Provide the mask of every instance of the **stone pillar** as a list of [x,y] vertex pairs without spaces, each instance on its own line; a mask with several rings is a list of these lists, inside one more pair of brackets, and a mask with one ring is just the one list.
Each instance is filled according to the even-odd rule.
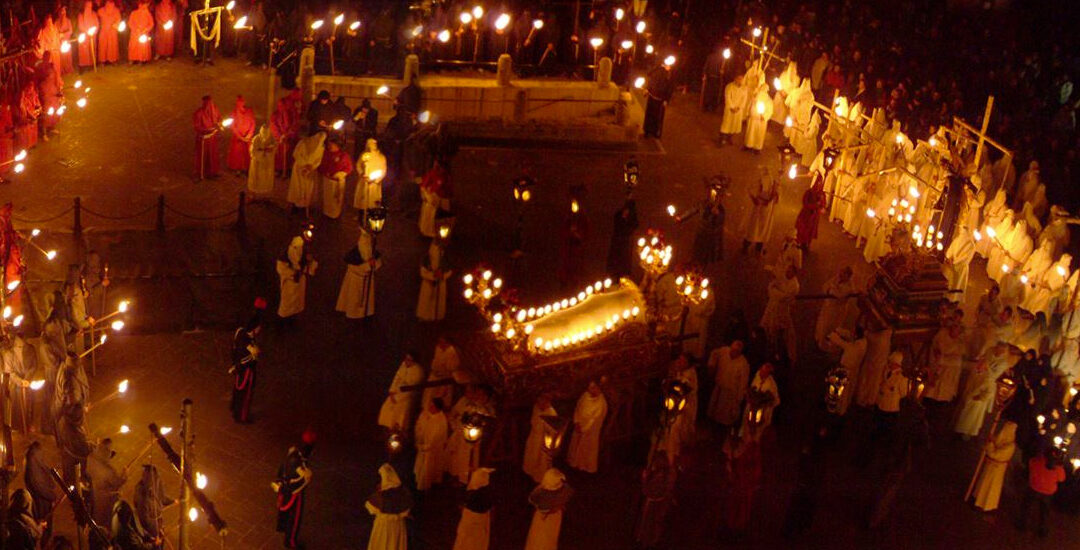
[[315,93],[314,88],[314,81],[315,71],[314,66],[315,52],[313,46],[308,45],[301,51],[300,60],[299,76],[300,80],[300,89],[302,93],[304,105],[308,105],[314,98]]
[[599,86],[604,87],[611,83],[612,66],[613,68],[612,61],[609,57],[604,57],[599,60],[596,72],[596,80]]
[[510,86],[512,77],[512,57],[508,54],[504,53],[499,56],[497,64],[497,72],[496,76],[497,82],[500,86]]
[[411,54],[406,57],[403,78],[403,85],[407,86],[412,83],[414,79],[418,79],[420,74],[420,64],[418,56],[414,54]]

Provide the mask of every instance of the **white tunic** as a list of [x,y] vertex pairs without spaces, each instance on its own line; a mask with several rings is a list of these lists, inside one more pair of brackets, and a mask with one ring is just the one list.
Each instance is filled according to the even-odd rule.
[[353,207],[362,210],[370,209],[382,202],[382,182],[386,176],[387,166],[387,159],[379,150],[369,151],[363,153],[357,163],[357,170],[359,178],[354,196]]
[[772,115],[773,109],[773,103],[767,92],[767,87],[761,88],[754,99],[749,116],[746,129],[745,142],[745,147],[761,151],[763,147],[767,129],[768,122]]
[[607,405],[605,396],[601,393],[594,397],[587,392],[578,399],[573,418],[574,428],[567,456],[567,463],[572,467],[590,473],[595,473],[598,468],[598,461],[602,426],[607,413]]
[[418,301],[416,308],[416,317],[422,321],[434,321],[443,319],[446,313],[447,279],[452,275],[452,271],[446,270],[442,260],[443,250],[439,243],[433,242],[429,245],[428,254],[428,261],[420,267],[420,276],[421,280]]
[[384,513],[369,503],[364,504],[369,513],[375,516],[367,550],[407,550],[408,544],[407,526],[405,522],[410,512],[396,513]]
[[448,437],[448,422],[445,413],[431,414],[428,410],[424,410],[417,419],[415,430],[415,442],[417,453],[414,465],[414,473],[417,490],[424,491],[441,482],[446,469],[446,444]]
[[530,431],[525,445],[522,470],[538,483],[542,480],[544,474],[551,466],[551,456],[543,449],[543,440],[545,433],[552,433],[553,429],[540,417],[545,416],[557,416],[557,411],[549,405],[546,409],[541,409],[534,405],[530,421]]
[[266,126],[263,126],[253,139],[250,146],[250,161],[248,174],[247,187],[250,193],[258,195],[272,193],[275,179],[275,153],[277,145],[272,133],[267,130]]
[[949,283],[949,290],[959,290],[948,295],[949,300],[962,303],[964,294],[968,284],[969,271],[970,263],[974,257],[975,251],[975,244],[970,232],[961,226],[954,234],[953,240],[946,252],[945,257],[946,262],[942,266],[944,274]]
[[755,185],[749,191],[752,207],[747,223],[746,240],[751,243],[760,243],[767,244],[772,230],[775,208],[779,201],[779,183],[769,174],[762,174]]
[[826,339],[829,335],[843,324],[847,317],[852,298],[850,296],[855,293],[852,280],[841,282],[838,275],[827,282],[823,292],[831,297],[825,300],[819,313],[815,327],[815,340],[821,348],[825,347]]
[[708,414],[711,419],[720,424],[728,426],[734,425],[739,418],[742,402],[748,389],[750,366],[744,354],[732,360],[730,347],[726,346],[713,351],[709,359],[709,368],[715,371],[715,385],[712,392],[708,408]]
[[412,409],[418,397],[416,391],[401,392],[402,387],[421,383],[424,379],[424,373],[420,366],[410,359],[406,358],[399,367],[394,377],[378,416],[378,424],[392,430],[406,431],[410,429]]
[[321,132],[299,140],[293,151],[293,167],[287,195],[287,201],[294,206],[302,208],[310,206],[313,202],[317,184],[320,178],[317,169],[321,162],[324,152],[324,143],[326,135]]
[[305,307],[306,285],[308,277],[314,275],[318,263],[314,260],[310,260],[302,267],[300,260],[301,248],[294,243],[298,236],[287,252],[287,261],[279,259],[276,264],[276,269],[279,276],[280,286],[280,301],[278,309],[278,315],[283,318],[295,315],[303,311]]
[[745,85],[738,85],[733,81],[725,85],[724,98],[724,109],[720,132],[723,134],[732,135],[742,132],[742,122],[745,117],[744,109],[749,91]]
[[374,314],[375,282],[375,273],[381,266],[381,259],[373,259],[372,242],[366,232],[362,232],[358,245],[362,262],[357,265],[348,264],[340,289],[335,310],[346,313],[346,317],[352,319],[363,318]]
[[323,214],[332,219],[336,219],[340,216],[344,202],[346,179],[346,174],[343,172],[336,172],[333,177],[322,176]]

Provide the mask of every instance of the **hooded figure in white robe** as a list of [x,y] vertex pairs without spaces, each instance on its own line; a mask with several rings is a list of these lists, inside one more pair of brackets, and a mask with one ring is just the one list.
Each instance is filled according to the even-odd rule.
[[768,122],[772,116],[773,108],[773,103],[768,93],[768,85],[762,83],[758,88],[753,101],[746,128],[745,139],[745,147],[752,150],[761,151],[767,132]]
[[310,136],[300,139],[293,150],[293,165],[286,200],[296,208],[307,208],[313,204],[320,176],[318,170],[324,154],[324,145],[327,135],[323,132],[319,132]]
[[1046,269],[1042,273],[1027,289],[1022,307],[1036,313],[1042,312],[1045,317],[1050,318],[1061,299],[1070,276],[1070,268],[1073,257],[1069,254],[1062,254],[1060,258]]
[[482,389],[470,387],[462,398],[458,399],[452,408],[449,415],[450,425],[450,434],[447,446],[449,458],[448,473],[462,484],[468,483],[469,473],[479,465],[479,445],[465,441],[463,430],[463,417],[469,413],[476,413],[491,417],[495,417],[495,412],[489,402],[490,398]]
[[[460,357],[456,348],[444,336],[439,336],[436,342],[427,380],[431,382],[453,379],[458,382],[464,381],[459,379]],[[444,385],[425,388],[422,397],[422,406],[425,410],[433,399],[441,399],[447,408],[452,404],[453,385]]]
[[974,257],[975,251],[975,243],[971,233],[966,226],[962,225],[954,232],[953,239],[945,253],[945,261],[942,265],[943,274],[948,281],[950,290],[954,291],[947,296],[949,300],[956,302],[963,302],[964,293],[967,287],[970,269],[970,264]]
[[544,475],[540,485],[529,495],[529,503],[535,508],[525,544],[524,550],[557,550],[564,509],[573,491],[565,482],[565,474],[554,468],[550,468]]
[[398,475],[391,465],[384,463],[379,469],[380,483],[377,491],[366,500],[364,508],[375,517],[368,544],[367,550],[408,550],[408,536],[406,522],[412,506],[412,496],[402,484]]
[[393,431],[408,432],[411,426],[411,419],[415,403],[420,399],[417,391],[401,391],[402,387],[418,384],[424,381],[424,373],[422,368],[410,355],[406,354],[393,379],[378,416],[378,425]]
[[491,509],[493,505],[493,500],[489,483],[490,474],[495,470],[491,468],[479,468],[472,472],[466,490],[466,495],[461,518],[458,525],[453,550],[488,550],[490,542]]
[[801,156],[801,162],[803,166],[809,166],[818,153],[818,135],[820,130],[821,118],[820,114],[815,110],[810,118],[810,122],[797,141],[794,145]]
[[[975,437],[979,435],[987,415],[992,411],[996,392],[996,378],[1009,367],[1007,360],[1010,356],[1007,345],[1003,343],[998,343],[985,352],[979,359],[971,370],[966,382],[961,403],[954,427],[955,432],[966,438]],[[990,368],[1003,363],[1004,368]]]
[[979,231],[982,238],[976,243],[976,252],[984,258],[988,258],[991,252],[996,246],[996,242],[989,234],[989,228],[994,228],[995,234],[997,225],[1003,220],[1007,212],[1011,212],[1006,205],[1006,196],[1003,190],[997,191],[992,200],[983,207],[982,214],[982,221],[980,226],[976,228]]
[[939,329],[932,340],[928,367],[930,379],[925,391],[924,398],[943,403],[949,403],[956,397],[958,390],[965,349],[961,327],[953,325]]
[[587,390],[578,400],[573,417],[574,432],[571,438],[567,456],[567,462],[571,467],[589,473],[597,472],[602,428],[607,412],[607,403],[599,385],[595,382],[590,382]]
[[361,229],[357,244],[345,257],[346,271],[340,288],[335,310],[345,313],[347,318],[354,319],[364,318],[374,314],[375,282],[375,273],[381,266],[381,259],[374,253],[372,235],[365,229]]
[[1029,202],[1023,205],[1017,219],[1023,219],[1027,224],[1028,235],[1034,239],[1041,233],[1043,228],[1038,216],[1035,212],[1033,203]]
[[1050,210],[1050,221],[1039,235],[1037,245],[1041,245],[1045,241],[1051,241],[1054,245],[1052,250],[1055,257],[1060,255],[1069,240],[1069,232],[1067,224],[1068,212],[1055,204]]
[[737,423],[748,387],[750,367],[747,359],[743,354],[744,343],[738,340],[732,342],[730,346],[721,347],[713,351],[709,359],[709,369],[715,373],[715,384],[713,388],[708,407],[708,416],[714,421],[724,426],[732,426]]
[[759,177],[755,185],[750,188],[749,195],[752,202],[752,210],[747,222],[745,241],[751,244],[766,245],[771,234],[774,218],[775,208],[779,201],[780,184],[766,166],[759,166]]
[[435,321],[442,320],[446,314],[447,280],[452,275],[452,271],[448,270],[443,257],[445,249],[437,240],[433,240],[428,249],[427,259],[420,267],[420,276],[421,280],[416,313],[417,318],[422,321]]
[[532,409],[530,420],[530,431],[525,444],[522,470],[536,482],[540,482],[544,474],[551,466],[552,461],[549,453],[544,450],[543,442],[545,435],[555,436],[556,432],[542,417],[547,416],[558,416],[557,412],[551,405],[551,398],[545,394],[541,394],[537,399]]
[[1008,467],[1016,450],[1016,423],[1009,421],[1005,421],[997,433],[986,444],[984,448],[985,458],[979,471],[974,490],[974,505],[985,512],[997,510]]
[[996,282],[999,282],[1003,273],[1002,266],[1006,262],[1010,263],[1008,270],[1013,268],[1012,262],[1008,262],[1009,258],[1007,254],[1016,225],[1014,221],[1014,214],[1012,210],[1007,210],[999,223],[987,230],[987,236],[992,244],[988,249],[987,262],[987,275]]
[[357,162],[357,172],[359,176],[353,202],[353,207],[359,210],[367,210],[382,203],[382,183],[387,173],[387,159],[379,149],[376,139],[367,139],[365,152],[361,154]]
[[743,119],[745,118],[744,110],[749,92],[744,83],[743,76],[739,75],[731,82],[725,86],[724,97],[724,105],[723,116],[721,124],[720,133],[725,136],[730,136],[742,132]]
[[767,287],[768,299],[763,315],[759,324],[766,332],[770,341],[776,344],[781,344],[778,340],[782,331],[789,360],[794,363],[796,359],[795,328],[791,315],[791,310],[796,296],[801,288],[796,275],[798,269],[793,266],[788,266],[783,272],[771,267],[767,269],[773,272],[774,277]]
[[276,263],[276,270],[279,276],[280,284],[280,300],[278,310],[278,315],[283,318],[291,317],[303,311],[305,307],[306,287],[308,277],[314,275],[318,263],[307,254],[304,239],[300,236],[296,236],[291,241],[284,258],[279,258]]
[[843,325],[847,317],[855,292],[852,269],[848,266],[841,268],[840,272],[826,283],[822,292],[830,297],[824,300],[815,325],[815,340],[820,348],[825,349],[828,335]]
[[448,438],[448,421],[443,409],[445,405],[440,401],[429,404],[418,417],[414,430],[415,442],[417,453],[414,464],[414,474],[417,490],[426,491],[434,485],[441,483],[446,470],[446,445]]
[[250,193],[257,195],[264,195],[273,192],[275,177],[275,153],[277,146],[277,142],[268,127],[264,123],[252,140],[250,147],[250,161],[247,180],[247,188]]
[[844,417],[858,388],[860,371],[866,356],[868,344],[861,327],[857,327],[853,339],[843,336],[849,332],[841,329],[829,335],[829,342],[841,349],[840,367],[844,369],[847,375],[847,384],[844,391],[841,395],[839,405],[836,414]]
[[855,403],[864,408],[871,408],[877,403],[879,391],[891,349],[892,329],[885,329],[868,331],[866,335],[867,343],[867,349],[864,360],[858,374],[858,380],[856,387]]
[[1029,169],[1022,174],[1019,180],[1018,187],[1012,205],[1014,210],[1019,210],[1023,204],[1033,200],[1039,185],[1041,184],[1039,162],[1034,160],[1029,163]]

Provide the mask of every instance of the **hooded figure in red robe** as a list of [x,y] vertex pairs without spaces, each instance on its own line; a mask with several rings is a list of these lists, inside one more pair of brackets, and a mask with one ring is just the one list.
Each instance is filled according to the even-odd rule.
[[85,67],[91,67],[94,63],[92,51],[93,42],[97,37],[89,35],[90,28],[95,28],[100,31],[99,20],[93,6],[93,0],[86,0],[84,3],[84,8],[82,12],[78,14],[78,27],[80,34],[84,36],[84,40],[78,43],[78,64],[80,68]]
[[128,60],[132,63],[148,62],[152,59],[151,38],[155,23],[149,8],[148,0],[140,0],[138,7],[128,17],[129,36],[128,47]]
[[804,194],[802,200],[802,208],[796,220],[797,242],[804,251],[808,251],[810,244],[817,236],[820,216],[826,205],[826,197],[823,190],[824,180],[818,173],[809,189]]
[[250,164],[250,145],[256,130],[256,122],[253,110],[246,106],[243,96],[238,96],[234,109],[230,116],[233,120],[231,127],[231,135],[227,157],[227,169],[239,172],[246,172]]
[[16,120],[17,125],[18,145],[22,148],[28,149],[36,146],[38,138],[38,120],[42,112],[42,108],[37,88],[33,80],[29,80],[25,84],[20,94]]
[[60,49],[60,36],[53,19],[51,15],[46,15],[37,35],[37,45],[35,50],[39,58],[43,58],[45,52],[52,52],[52,63],[57,67],[58,73],[61,68],[59,59]]
[[193,125],[195,132],[195,171],[200,179],[217,177],[219,173],[219,149],[217,135],[220,129],[221,117],[219,112],[211,97],[207,95],[202,97],[202,105],[193,113]]
[[[21,281],[24,269],[19,238],[12,225],[12,202],[0,207],[0,259],[3,263],[4,269],[4,285],[10,285],[16,281]],[[11,306],[15,315],[19,315],[22,291],[21,283],[5,300],[5,305]]]
[[292,159],[292,152],[298,139],[300,117],[302,105],[300,91],[295,88],[286,96],[278,100],[271,118],[271,131],[278,142],[278,146],[275,156],[275,170],[283,174],[287,171]]
[[[73,68],[72,51],[70,43],[72,39],[73,31],[72,23],[67,14],[67,7],[62,5],[58,9],[58,13],[56,23],[57,31],[59,35],[60,43],[59,49],[60,57],[60,74],[65,74],[73,72]],[[67,52],[64,51],[64,43],[68,43]]]
[[62,96],[63,82],[56,67],[52,62],[52,51],[46,51],[42,61],[37,70],[35,76],[43,115],[41,119],[46,139],[57,123],[60,116],[58,110],[62,103]]
[[[15,129],[12,111],[11,107],[5,103],[0,103],[0,176],[7,175],[15,164],[11,162],[14,156],[15,135],[14,133]],[[0,177],[0,182],[5,181]]]
[[97,33],[97,59],[103,63],[116,63],[119,59],[119,37],[118,26],[122,19],[122,15],[119,9],[112,0],[106,0],[105,4],[98,10],[99,27]]
[[177,10],[172,0],[161,0],[154,9],[154,17],[157,23],[154,42],[155,52],[158,57],[164,57],[168,58],[174,56],[175,44],[175,36],[177,20]]

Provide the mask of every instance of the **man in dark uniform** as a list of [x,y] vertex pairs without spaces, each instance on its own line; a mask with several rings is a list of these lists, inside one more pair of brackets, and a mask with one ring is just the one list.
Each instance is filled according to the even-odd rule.
[[368,139],[376,137],[379,111],[372,107],[369,99],[364,99],[359,107],[353,112],[354,132],[354,158],[359,159],[365,148]]
[[673,94],[674,84],[671,75],[671,66],[664,63],[647,73],[647,90],[648,96],[644,122],[644,136],[660,139],[662,131],[665,106]]
[[304,492],[312,477],[308,461],[316,439],[315,433],[309,429],[302,434],[302,444],[298,447],[290,447],[284,462],[279,468],[276,479],[271,485],[277,494],[278,517],[276,531],[284,533],[284,543],[286,548],[301,548],[299,541],[299,531],[302,518],[305,497]]
[[714,112],[719,105],[723,81],[724,60],[721,48],[717,47],[707,56],[703,72],[703,77],[701,97],[701,107],[704,112]]
[[256,380],[256,370],[259,352],[259,348],[255,340],[261,330],[262,313],[266,306],[266,301],[262,298],[257,298],[255,302],[256,311],[250,320],[243,326],[238,328],[234,334],[234,340],[231,354],[232,364],[230,370],[234,375],[233,393],[231,403],[231,410],[234,420],[239,423],[249,423],[251,403],[253,398],[253,391]]

